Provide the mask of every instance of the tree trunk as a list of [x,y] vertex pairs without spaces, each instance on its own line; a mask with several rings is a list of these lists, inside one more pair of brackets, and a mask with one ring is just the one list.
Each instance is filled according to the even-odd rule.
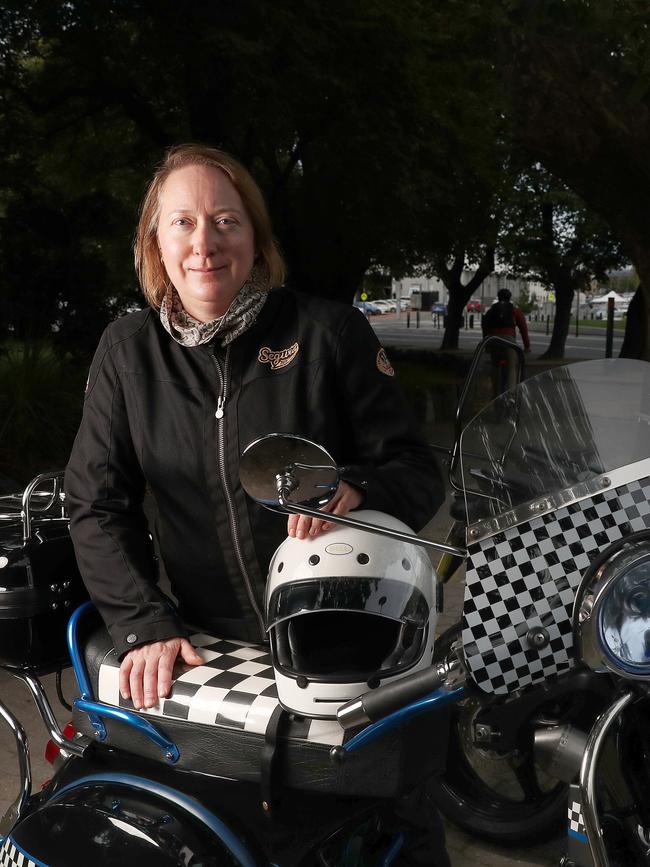
[[641,283],[637,289],[631,301],[627,312],[624,338],[619,355],[622,358],[643,358],[643,353],[645,330],[644,325],[647,319],[646,312],[646,303]]
[[559,360],[564,359],[565,345],[568,334],[574,295],[574,287],[568,283],[559,283],[555,285],[556,297],[556,309],[553,329],[549,346],[539,359],[547,360]]
[[463,310],[470,297],[464,298],[464,295],[458,290],[463,288],[459,280],[459,287],[453,292],[448,286],[449,294],[449,301],[447,313],[445,329],[441,345],[441,349],[446,350],[457,350],[459,347],[459,332],[463,322]]
[[630,305],[627,313],[625,334],[619,357],[634,358],[650,361],[650,252],[644,236],[629,232],[623,237],[623,241],[631,252],[631,257],[640,279],[640,283]]
[[465,260],[465,253],[457,254],[451,267],[447,266],[443,260],[439,260],[436,274],[443,282],[448,291],[449,299],[445,329],[441,346],[442,350],[457,350],[459,346],[459,332],[463,322],[463,311],[467,303],[483,282],[494,270],[495,260],[495,247],[487,245],[482,259],[476,271],[466,285],[462,283],[462,276]]

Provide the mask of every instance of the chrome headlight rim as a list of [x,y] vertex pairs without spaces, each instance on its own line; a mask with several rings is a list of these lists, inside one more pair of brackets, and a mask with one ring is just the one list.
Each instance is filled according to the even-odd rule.
[[639,664],[624,661],[610,650],[604,635],[603,620],[605,605],[615,584],[633,569],[650,560],[650,529],[628,535],[613,543],[601,553],[586,571],[576,595],[573,614],[573,628],[575,648],[581,661],[595,672],[610,672],[630,680],[650,680],[650,657],[647,663]]

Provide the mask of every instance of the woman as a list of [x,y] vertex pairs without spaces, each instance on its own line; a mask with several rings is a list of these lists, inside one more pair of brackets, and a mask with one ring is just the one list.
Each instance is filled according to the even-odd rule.
[[[324,510],[343,515],[359,506],[391,513],[413,526],[422,527],[442,501],[442,485],[427,448],[414,434],[390,364],[364,317],[352,308],[278,289],[285,275],[261,193],[247,171],[231,157],[215,149],[191,144],[172,148],[153,177],[143,202],[135,243],[136,268],[150,309],[125,316],[106,329],[90,369],[82,420],[65,477],[72,533],[81,573],[121,656],[120,689],[139,708],[153,706],[170,692],[173,664],[179,654],[188,665],[202,662],[186,638],[183,620],[219,636],[256,641],[265,640],[262,604],[267,566],[272,553],[288,532],[301,538],[327,531],[327,521],[294,516],[287,519],[253,504],[238,484],[238,457],[249,442],[270,431],[297,432],[323,444],[346,470],[338,494]],[[143,509],[145,486],[154,494],[160,515],[159,548],[178,605],[178,609],[158,590]]]

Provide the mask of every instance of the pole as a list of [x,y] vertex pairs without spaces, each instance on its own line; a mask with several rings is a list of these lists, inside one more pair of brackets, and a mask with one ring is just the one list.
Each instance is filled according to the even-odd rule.
[[614,313],[615,301],[613,297],[607,299],[607,315],[606,338],[606,343],[605,358],[611,358],[613,353],[613,342],[614,320]]
[[577,291],[576,302],[576,315],[575,336],[578,337],[579,335],[579,321],[580,299],[580,290],[578,287]]

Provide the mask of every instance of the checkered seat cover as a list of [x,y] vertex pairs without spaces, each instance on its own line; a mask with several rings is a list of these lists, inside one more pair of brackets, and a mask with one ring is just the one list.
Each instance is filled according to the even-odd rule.
[[[204,664],[199,666],[177,665],[170,697],[160,700],[155,707],[141,711],[146,717],[172,718],[206,725],[227,727],[265,736],[272,715],[279,703],[272,664],[268,647],[243,642],[221,639],[202,633],[191,635],[190,640],[204,660]],[[289,730],[291,737],[330,746],[343,743],[343,731],[336,720],[292,718]],[[121,697],[119,689],[119,660],[112,649],[106,656],[99,670],[97,697],[100,701],[134,711],[132,702]]]
[[[572,629],[572,613],[575,596],[586,568],[608,546],[630,533],[650,527],[650,477],[645,477],[595,495],[495,534],[469,547],[463,614],[463,645],[470,674],[479,687],[487,693],[505,694],[567,671],[575,665]],[[545,627],[551,640],[539,650],[527,643],[526,634],[533,627]]]
[[[262,752],[274,711],[280,706],[268,647],[196,633],[190,639],[204,660],[203,666],[177,665],[170,695],[153,708],[138,712],[177,745],[180,755],[177,768],[257,783],[261,778]],[[344,733],[337,721],[290,716],[278,749],[283,784],[293,788],[352,796],[393,797],[407,791],[444,766],[446,720],[429,717],[415,720],[398,731],[351,755],[347,761],[337,764],[330,759],[330,747],[342,744],[350,735]],[[122,699],[119,689],[119,661],[104,627],[96,630],[84,641],[86,663],[94,695],[99,701],[135,712],[131,701]],[[103,718],[108,733],[105,744],[160,762],[166,761],[160,749],[129,725]],[[94,739],[94,730],[86,714],[75,710],[74,719],[76,729]],[[439,744],[440,749],[428,748],[423,754],[422,743]]]

